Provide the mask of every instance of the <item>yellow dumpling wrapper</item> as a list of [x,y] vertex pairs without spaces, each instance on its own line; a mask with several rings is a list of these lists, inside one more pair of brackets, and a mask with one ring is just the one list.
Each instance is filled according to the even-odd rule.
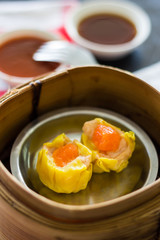
[[[133,152],[135,148],[135,136],[134,132],[130,131],[129,132],[125,132],[111,124],[99,118],[96,118],[96,119],[86,122],[83,127],[83,133],[81,137],[81,140],[83,144],[89,148],[92,152],[93,172],[98,173],[114,171],[119,172],[123,170],[123,169],[127,167],[129,158],[131,157]],[[120,145],[118,149],[114,152],[109,152],[103,153],[97,150],[96,147],[92,141],[91,135],[92,137],[95,127],[100,124],[111,127],[112,129],[118,131],[121,137]]]
[[45,185],[49,188],[58,193],[75,193],[86,188],[88,183],[91,178],[92,174],[92,166],[91,162],[92,158],[92,153],[89,149],[75,139],[73,142],[78,147],[79,156],[69,163],[62,167],[57,166],[55,163],[52,155],[55,150],[71,142],[71,141],[64,133],[58,136],[51,142],[44,143],[43,146],[38,155],[38,159],[36,168],[40,179],[44,185]]

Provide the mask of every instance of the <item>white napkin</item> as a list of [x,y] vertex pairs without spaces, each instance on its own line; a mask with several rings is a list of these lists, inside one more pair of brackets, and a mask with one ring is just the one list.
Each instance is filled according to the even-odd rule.
[[149,84],[153,87],[157,89],[159,92],[160,90],[160,62],[158,62],[152,65],[139,70],[133,73],[136,75],[136,76]]
[[77,4],[77,0],[66,0],[68,1],[60,0],[54,0],[50,1],[4,1],[0,2],[0,32],[4,32],[23,28],[30,28],[34,29],[34,28],[42,30],[48,30],[50,31],[59,27],[63,24],[64,17],[64,13],[67,9],[68,8],[73,6]]

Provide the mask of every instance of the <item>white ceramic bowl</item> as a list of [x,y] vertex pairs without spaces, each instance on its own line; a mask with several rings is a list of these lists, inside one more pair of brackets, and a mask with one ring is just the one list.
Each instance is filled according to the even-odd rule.
[[[10,41],[10,40],[25,36],[36,37],[42,38],[43,39],[47,41],[55,40],[59,40],[60,39],[59,35],[57,35],[50,33],[49,32],[35,29],[18,29],[20,30],[16,30],[3,33],[0,36],[0,45],[4,44],[6,42]],[[37,77],[20,77],[9,75],[1,71],[0,72],[0,78],[7,82],[11,88],[18,86],[18,85],[26,83],[26,82],[34,79]],[[63,66],[61,65],[55,70],[57,70]]]
[[[93,52],[97,56],[107,59],[117,59],[122,57],[126,55],[131,52],[145,41],[149,35],[151,30],[151,25],[150,20],[146,12],[134,3],[128,1],[114,0],[107,0],[102,2],[100,1],[90,1],[83,3],[72,9],[68,12],[65,23],[65,28],[68,34],[74,42],[88,49]],[[104,14],[104,13],[117,15],[125,18],[131,21],[135,25],[137,33],[134,38],[130,41],[125,43],[113,45],[100,44],[92,42],[82,37],[78,32],[78,27],[80,22],[87,17],[92,16],[96,14],[100,14],[100,13]]]

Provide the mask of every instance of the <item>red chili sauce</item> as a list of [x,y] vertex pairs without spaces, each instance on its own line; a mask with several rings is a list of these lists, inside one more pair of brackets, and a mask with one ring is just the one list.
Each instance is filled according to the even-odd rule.
[[46,40],[34,37],[29,37],[25,36],[27,37],[22,37],[14,39],[11,40],[5,43],[0,46],[0,71],[1,71],[9,75],[20,77],[34,77],[42,75],[48,72],[50,72],[56,69],[60,64],[61,63],[51,62],[37,62],[32,59],[33,54],[45,41]]
[[131,40],[135,37],[136,33],[136,28],[132,22],[127,19],[117,15],[107,14],[96,14],[98,15],[93,15],[88,17],[84,19],[79,23],[78,30],[79,34],[84,38],[90,41],[101,44],[120,44],[125,43]]

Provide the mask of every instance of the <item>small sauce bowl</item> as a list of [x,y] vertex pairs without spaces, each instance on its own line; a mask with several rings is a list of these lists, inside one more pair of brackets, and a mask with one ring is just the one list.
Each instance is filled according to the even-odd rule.
[[65,28],[68,34],[74,42],[86,48],[92,52],[98,57],[111,60],[120,58],[128,54],[143,43],[149,35],[151,30],[151,25],[149,17],[145,11],[135,4],[130,2],[124,1],[112,1],[108,1],[100,2],[96,2],[92,1],[87,3],[80,4],[75,8],[71,9],[66,18]]
[[11,32],[7,32],[1,35],[0,44],[0,78],[7,82],[11,88],[17,86],[26,82],[42,76],[48,73],[53,71],[57,71],[62,65],[61,63],[37,62],[32,59],[33,54],[40,45],[47,41],[60,39],[58,35],[55,35],[51,33],[39,30],[29,29],[25,29],[21,30],[16,30]]

